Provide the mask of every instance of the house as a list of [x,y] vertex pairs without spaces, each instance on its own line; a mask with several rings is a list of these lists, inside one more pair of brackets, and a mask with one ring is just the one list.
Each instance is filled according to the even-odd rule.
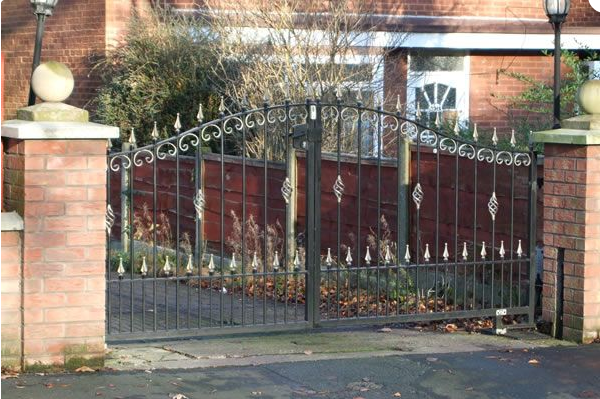
[[[544,12],[541,1],[513,0],[480,2],[475,0],[413,0],[400,2],[388,0],[369,0],[369,17],[378,28],[367,45],[375,48],[394,47],[384,60],[383,77],[385,99],[399,95],[409,114],[414,113],[418,102],[424,117],[429,118],[438,112],[457,114],[463,119],[479,123],[484,128],[495,126],[500,130],[509,129],[514,117],[523,112],[511,109],[506,98],[522,91],[523,85],[504,72],[522,73],[538,79],[550,81],[553,75],[552,59],[541,53],[554,47],[552,29]],[[66,63],[73,72],[77,83],[74,94],[69,101],[78,107],[88,107],[100,82],[92,67],[93,61],[102,55],[121,38],[132,8],[149,7],[149,0],[92,0],[88,1],[60,0],[54,14],[47,19],[41,61],[52,59]],[[35,35],[35,22],[28,0],[9,0],[3,3],[2,24],[2,52],[5,58],[3,119],[13,118],[17,109],[26,104],[33,43]],[[593,9],[587,0],[572,0],[570,13],[563,28],[562,45],[565,49],[587,49],[600,50],[600,14]],[[188,0],[163,0],[163,4],[185,13],[202,11],[205,2]],[[212,9],[235,12],[238,2],[216,0],[211,2]],[[371,57],[359,57],[351,63],[372,63]],[[600,61],[596,61],[590,68],[600,71]]]

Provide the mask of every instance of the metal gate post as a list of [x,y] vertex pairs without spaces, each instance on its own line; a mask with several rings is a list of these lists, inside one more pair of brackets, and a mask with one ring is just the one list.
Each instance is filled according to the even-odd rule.
[[531,157],[532,157],[529,174],[529,186],[530,190],[529,197],[529,254],[530,258],[529,279],[529,301],[528,306],[529,310],[528,315],[529,320],[528,321],[529,324],[535,326],[535,285],[537,269],[536,260],[537,222],[537,194],[538,190],[537,175],[537,154],[532,145],[530,145]]
[[320,287],[320,227],[321,217],[320,208],[321,186],[321,148],[322,134],[321,103],[317,102],[307,102],[309,116],[307,125],[306,139],[307,151],[306,174],[306,211],[307,225],[306,256],[307,284],[306,291],[307,321],[315,326],[319,323]]

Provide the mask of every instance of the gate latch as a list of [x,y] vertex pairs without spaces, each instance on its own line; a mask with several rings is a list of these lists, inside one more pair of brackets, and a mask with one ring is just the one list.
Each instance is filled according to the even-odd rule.
[[308,124],[296,125],[292,126],[292,131],[290,135],[292,136],[292,147],[295,149],[299,149],[301,150],[306,149],[307,144],[306,146],[308,127]]

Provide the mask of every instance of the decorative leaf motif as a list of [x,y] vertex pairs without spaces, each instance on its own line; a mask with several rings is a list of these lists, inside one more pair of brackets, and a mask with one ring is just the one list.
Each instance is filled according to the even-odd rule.
[[501,240],[501,245],[499,250],[499,254],[502,259],[505,257],[505,251],[504,242],[505,241]]
[[166,258],[165,263],[163,267],[163,273],[168,277],[171,272],[171,266],[169,262],[169,258],[168,256],[164,257]]
[[338,175],[334,183],[333,187],[334,193],[337,198],[338,203],[341,203],[341,201],[344,191],[345,186],[342,180],[340,175]]
[[179,133],[182,127],[181,121],[180,118],[180,113],[177,113],[176,120],[174,124],[174,128],[177,133]]
[[107,233],[109,236],[111,234],[111,230],[115,222],[115,215],[110,204],[107,207],[105,225]]
[[346,262],[348,267],[350,267],[353,261],[353,259],[351,255],[351,251],[349,246],[347,249],[347,254],[345,260]]
[[283,183],[281,190],[282,195],[286,204],[289,204],[293,190],[290,180],[287,176]]
[[142,264],[140,270],[142,277],[146,277],[148,272],[148,268],[146,260],[146,256],[143,256],[142,259]]
[[424,254],[424,260],[427,262],[429,262],[431,257],[429,248],[429,244],[426,244],[426,246]]
[[492,219],[492,221],[495,221],[495,218],[498,211],[498,206],[499,206],[495,191],[493,192],[491,197],[488,203],[488,209]]
[[202,218],[202,214],[206,203],[205,197],[202,189],[199,189],[196,195],[194,196],[193,201],[197,216],[198,220]]
[[413,191],[412,196],[414,202],[417,208],[418,211],[419,209],[424,197],[422,188],[421,187],[420,183],[417,183]]

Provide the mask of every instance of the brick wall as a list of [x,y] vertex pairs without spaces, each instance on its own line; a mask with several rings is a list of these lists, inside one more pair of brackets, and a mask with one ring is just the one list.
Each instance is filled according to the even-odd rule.
[[16,369],[20,368],[21,356],[21,324],[22,320],[21,315],[21,268],[22,250],[21,231],[2,231],[1,236],[2,245],[1,258],[2,263],[1,272],[2,287],[1,292],[1,313],[2,369]]
[[5,196],[7,210],[17,210],[24,218],[23,244],[26,249],[23,255],[24,317],[24,353],[28,366],[36,363],[68,365],[76,364],[83,358],[102,358],[104,351],[105,253],[105,239],[104,226],[106,189],[105,184],[106,174],[105,140],[21,140],[9,139],[6,146]]
[[[84,2],[75,0],[60,0],[57,5],[53,16],[47,18],[41,56],[41,61],[53,60],[65,63],[72,70],[76,83],[73,95],[65,102],[83,108],[92,97],[99,83],[97,76],[90,75],[91,61],[96,57],[104,54],[105,42],[105,0],[89,0]],[[2,41],[2,52],[5,57],[4,120],[14,118],[17,109],[27,105],[29,90],[29,80],[35,36],[36,20],[28,0],[12,0],[3,2],[1,27]]]
[[496,127],[500,130],[507,131],[514,127],[512,120],[527,117],[533,121],[537,120],[541,116],[510,107],[507,98],[517,95],[527,87],[517,80],[502,73],[507,72],[521,73],[541,81],[551,82],[553,75],[553,58],[536,53],[518,55],[511,53],[472,52],[470,56],[470,107],[469,112],[471,120],[483,128],[488,128]]
[[600,146],[582,146],[546,144],[546,155],[544,175],[545,185],[544,208],[544,235],[543,318],[548,321],[553,321],[556,308],[556,277],[559,249],[564,250],[564,267],[563,338],[587,342],[597,339],[600,331]]

